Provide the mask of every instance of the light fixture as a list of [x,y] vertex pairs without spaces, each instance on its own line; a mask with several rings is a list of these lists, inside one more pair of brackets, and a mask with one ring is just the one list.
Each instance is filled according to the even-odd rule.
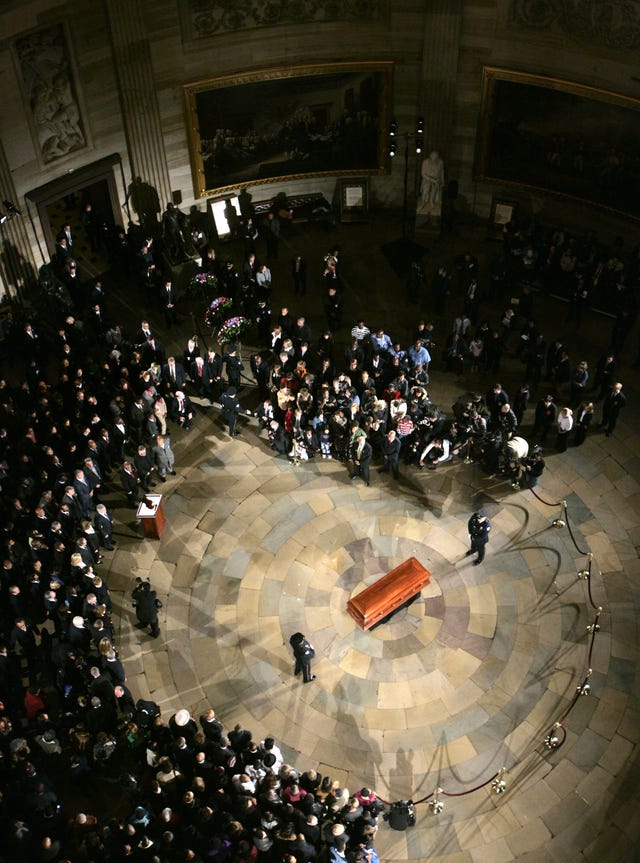
[[415,149],[417,154],[422,153],[424,146],[424,119],[421,117],[419,117],[416,122],[416,131],[415,135],[416,139]]
[[500,770],[498,774],[494,779],[491,784],[492,790],[497,794],[505,793],[507,786],[506,782],[503,777],[507,769],[503,767]]
[[577,577],[578,579],[585,580],[589,579],[590,573],[589,569],[578,570]]
[[439,795],[443,792],[441,788],[436,788],[434,794],[435,794],[434,798],[430,800],[428,804],[432,814],[438,814],[442,812],[444,808],[444,803],[439,799]]
[[398,124],[394,117],[390,122],[389,129],[389,136],[391,137],[395,137],[398,129]]
[[547,749],[554,750],[559,748],[564,742],[566,738],[566,732],[560,722],[556,722],[549,733],[546,737],[544,742]]
[[393,158],[396,154],[396,145],[395,141],[391,141],[389,145],[389,156]]

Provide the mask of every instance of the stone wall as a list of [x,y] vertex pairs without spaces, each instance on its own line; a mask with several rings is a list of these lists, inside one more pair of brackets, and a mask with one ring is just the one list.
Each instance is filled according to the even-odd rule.
[[[162,199],[179,190],[184,208],[205,203],[194,198],[188,149],[183,85],[229,73],[308,63],[329,63],[339,60],[394,60],[395,68],[391,110],[403,132],[413,132],[417,116],[425,117],[425,149],[439,148],[445,160],[448,180],[459,181],[459,210],[486,217],[497,189],[472,179],[483,65],[490,65],[541,73],[638,96],[637,45],[626,43],[616,2],[606,24],[596,28],[578,15],[578,28],[556,14],[541,18],[545,4],[510,0],[362,0],[356,16],[353,3],[337,2],[326,7],[304,0],[297,4],[297,16],[265,20],[265,4],[246,1],[241,15],[217,0],[113,0],[87,3],[82,0],[25,0],[5,3],[0,18],[0,79],[4,83],[0,111],[1,144],[7,169],[3,195],[22,201],[29,190],[115,152],[120,154],[127,184],[134,172],[157,187]],[[69,44],[71,68],[77,82],[77,102],[87,136],[84,147],[47,162],[37,150],[27,116],[14,47],[15,37],[63,21]],[[387,175],[371,178],[371,205],[401,206],[404,175],[403,146]],[[319,190],[332,199],[336,178],[290,181],[284,190],[290,194]],[[551,197],[518,192],[524,208],[552,216],[558,205]],[[43,239],[36,219],[35,230],[26,222],[21,253],[39,264],[38,241]],[[420,166],[411,146],[409,169],[409,194],[418,190]],[[249,189],[255,200],[272,196],[280,187],[272,183]],[[126,193],[120,176],[115,176],[122,202]]]

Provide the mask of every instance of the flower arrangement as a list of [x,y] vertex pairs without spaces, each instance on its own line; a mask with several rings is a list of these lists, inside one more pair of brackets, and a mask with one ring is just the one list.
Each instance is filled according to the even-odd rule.
[[218,283],[217,277],[212,273],[201,272],[192,277],[189,284],[189,291],[194,294],[206,292],[217,287]]
[[232,307],[233,303],[232,299],[227,297],[216,297],[210,304],[205,313],[205,323],[212,327],[217,325],[222,314]]
[[224,344],[241,338],[243,334],[250,326],[250,320],[241,316],[235,316],[224,321],[218,330],[217,337],[220,344]]

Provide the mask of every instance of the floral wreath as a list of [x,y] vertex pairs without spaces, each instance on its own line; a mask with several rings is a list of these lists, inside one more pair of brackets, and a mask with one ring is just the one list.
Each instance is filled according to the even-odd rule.
[[212,273],[201,272],[194,275],[191,279],[189,285],[189,290],[192,292],[201,292],[205,287],[210,289],[218,287],[218,278]]
[[224,312],[231,308],[233,304],[233,299],[223,296],[213,299],[208,308],[206,309],[204,317],[205,323],[211,327],[217,326]]
[[249,319],[241,316],[235,316],[224,321],[218,330],[217,337],[220,344],[224,344],[241,338],[244,332],[249,328],[251,323]]

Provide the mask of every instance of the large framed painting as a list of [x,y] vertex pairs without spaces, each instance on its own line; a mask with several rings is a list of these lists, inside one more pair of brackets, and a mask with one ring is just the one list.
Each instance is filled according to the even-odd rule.
[[308,176],[351,174],[380,174],[387,169],[386,141],[393,68],[391,61],[310,65],[266,70],[226,76],[184,86],[194,192],[197,199],[252,185]]
[[562,80],[485,66],[483,77],[483,94],[474,173],[475,178],[517,187],[526,187],[569,197],[640,219],[640,100],[603,90]]

